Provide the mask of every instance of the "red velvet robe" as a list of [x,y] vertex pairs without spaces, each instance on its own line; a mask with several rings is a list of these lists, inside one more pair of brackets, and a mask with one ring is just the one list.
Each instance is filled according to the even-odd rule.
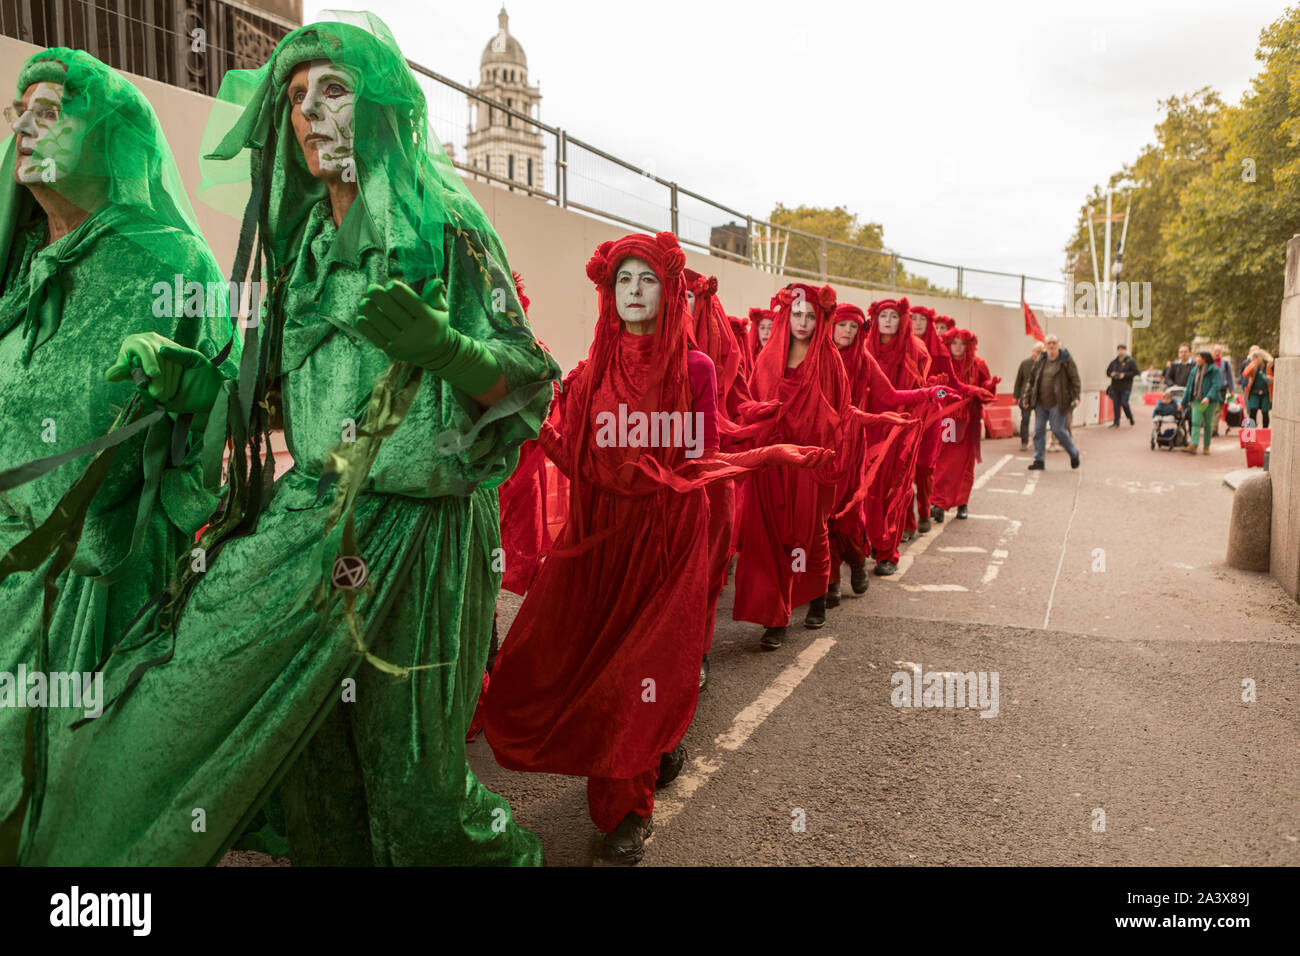
[[996,391],[996,384],[985,362],[976,355],[977,340],[964,330],[954,329],[945,338],[970,336],[963,359],[952,361],[959,384],[982,390],[963,401],[960,409],[951,416],[952,424],[944,426],[950,431],[942,445],[935,473],[932,502],[945,510],[962,505],[968,505],[974,478],[974,467],[981,459],[982,404],[991,401]]

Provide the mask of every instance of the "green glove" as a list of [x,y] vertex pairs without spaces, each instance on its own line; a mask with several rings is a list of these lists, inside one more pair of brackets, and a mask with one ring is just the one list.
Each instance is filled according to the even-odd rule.
[[467,394],[475,396],[488,392],[501,378],[502,372],[498,362],[483,344],[450,327],[443,281],[437,278],[429,286],[423,300],[405,283],[392,279],[382,286],[371,284],[359,307],[356,329],[392,358],[412,363],[430,371]]
[[136,387],[174,416],[195,414],[195,427],[201,429],[220,391],[223,379],[217,368],[200,352],[181,346],[155,332],[129,335],[122,343],[116,362],[105,371],[106,381],[124,381],[132,378],[132,368],[139,367],[149,379]]

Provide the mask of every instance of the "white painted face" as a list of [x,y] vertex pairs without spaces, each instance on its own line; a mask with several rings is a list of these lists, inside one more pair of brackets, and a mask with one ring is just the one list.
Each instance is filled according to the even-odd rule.
[[57,182],[74,171],[79,154],[84,123],[79,119],[63,116],[61,108],[63,89],[61,84],[41,82],[28,87],[21,102],[14,105],[20,114],[13,127],[17,142],[17,158],[14,177],[17,182],[26,185]]
[[694,313],[696,297],[694,293],[688,289],[686,292],[688,310]]
[[964,357],[966,346],[965,340],[958,338],[954,338],[949,346],[949,350],[952,357],[956,359],[960,359]]
[[947,323],[939,320],[937,320],[935,326],[937,334],[941,336],[948,331],[950,327]]
[[662,285],[658,276],[648,263],[636,257],[628,257],[618,267],[614,282],[615,286],[616,308],[620,319],[628,323],[653,323],[660,314],[662,299]]
[[858,332],[859,327],[857,323],[851,320],[846,319],[835,323],[833,330],[833,338],[834,342],[838,347],[843,348],[850,346],[855,339]]
[[765,318],[759,321],[758,330],[758,338],[760,346],[765,345],[770,338],[773,326],[773,319]]
[[354,137],[355,79],[347,68],[326,60],[317,60],[311,62],[307,75],[307,88],[301,103],[302,113],[311,126],[307,142],[316,146],[322,173],[340,174],[353,167]]
[[798,299],[792,304],[790,314],[790,330],[794,339],[801,342],[807,342],[811,339],[816,327],[816,311],[814,306],[805,299]]
[[913,314],[911,317],[911,322],[914,335],[918,337],[924,337],[927,329],[927,320],[925,315],[921,314]]
[[901,324],[901,316],[896,310],[890,309],[885,309],[879,313],[876,321],[881,335],[892,336],[897,334]]

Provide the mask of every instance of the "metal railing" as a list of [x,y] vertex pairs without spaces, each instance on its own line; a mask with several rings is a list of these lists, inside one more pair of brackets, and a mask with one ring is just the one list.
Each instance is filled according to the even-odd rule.
[[[637,230],[674,232],[684,245],[789,278],[1017,305],[1024,302],[1057,312],[1064,298],[1064,281],[944,263],[827,238],[741,212],[604,151],[526,113],[408,60],[426,97],[431,127],[462,174]],[[117,68],[213,95],[226,68],[253,65],[291,25],[235,0],[51,0],[35,5],[26,0],[0,0],[0,33],[41,45],[78,45]],[[196,26],[207,29],[207,56],[194,56],[190,37]],[[474,135],[498,142],[497,147],[469,149]]]

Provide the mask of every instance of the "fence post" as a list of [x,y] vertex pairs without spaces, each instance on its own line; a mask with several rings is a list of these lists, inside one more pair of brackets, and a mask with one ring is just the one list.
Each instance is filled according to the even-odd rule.
[[556,192],[559,208],[565,208],[567,204],[567,134],[563,129],[559,129],[557,137],[556,158]]
[[957,266],[957,284],[956,293],[959,298],[962,296],[963,277],[963,266]]
[[678,188],[675,182],[670,185],[671,219],[671,231],[674,235],[678,235],[679,218],[678,203]]
[[1022,273],[1021,278],[1021,283],[1020,287],[1022,306],[1025,304],[1026,300],[1025,296],[1026,294],[1026,278]]
[[898,286],[898,258],[897,254],[891,254],[890,261],[890,289],[896,291]]
[[753,216],[746,216],[746,251],[750,266],[756,266],[755,252],[754,231]]
[[828,276],[828,250],[826,238],[822,237],[819,242],[819,253],[818,251],[821,280],[826,283]]

